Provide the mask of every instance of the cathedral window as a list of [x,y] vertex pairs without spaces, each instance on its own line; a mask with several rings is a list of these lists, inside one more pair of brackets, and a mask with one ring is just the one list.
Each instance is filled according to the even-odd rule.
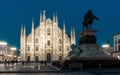
[[120,46],[119,44],[118,49],[120,52]]
[[50,40],[48,40],[47,43],[48,47],[50,44]]
[[68,45],[67,47],[67,51],[71,50],[70,49]]
[[115,44],[117,44],[117,40],[115,40]]
[[59,51],[63,50],[62,49],[60,45],[59,47]]
[[62,56],[59,56],[59,60],[62,60]]
[[39,57],[37,56],[35,56],[35,61],[38,62],[39,61]]
[[30,61],[30,56],[27,56],[27,61]]
[[38,47],[36,47],[36,51],[38,51]]
[[59,38],[59,44],[63,43],[62,42],[61,38],[60,40]]
[[38,43],[38,39],[35,39],[35,42]]
[[120,44],[120,39],[118,39],[118,44]]
[[50,35],[50,28],[47,28],[47,35]]
[[28,47],[28,51],[30,51],[30,47]]

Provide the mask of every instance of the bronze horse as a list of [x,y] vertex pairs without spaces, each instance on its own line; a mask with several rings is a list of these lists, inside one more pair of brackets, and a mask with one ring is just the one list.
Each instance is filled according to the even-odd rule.
[[85,14],[84,19],[83,23],[82,21],[83,27],[82,29],[83,31],[85,26],[86,28],[87,29],[91,29],[91,26],[94,20],[94,19],[99,20],[99,18],[94,15],[93,16],[92,10],[87,10],[89,11]]

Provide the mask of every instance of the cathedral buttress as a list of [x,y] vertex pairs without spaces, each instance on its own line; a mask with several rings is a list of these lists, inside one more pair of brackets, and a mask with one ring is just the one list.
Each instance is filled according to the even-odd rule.
[[31,48],[33,53],[32,56],[31,60],[34,61],[35,59],[35,37],[34,24],[34,19],[32,19],[32,30],[31,28],[32,36],[32,48]]
[[65,43],[66,39],[66,36],[65,38],[66,33],[65,22],[63,22],[63,27],[62,40],[62,58],[66,57],[65,56],[64,53],[65,55],[65,45],[66,41]]

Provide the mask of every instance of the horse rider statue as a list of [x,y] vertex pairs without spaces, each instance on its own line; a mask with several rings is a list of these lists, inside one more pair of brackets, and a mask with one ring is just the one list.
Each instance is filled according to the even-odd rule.
[[94,20],[94,19],[99,20],[99,18],[95,16],[92,12],[92,10],[87,10],[89,11],[85,14],[84,19],[83,23],[82,21],[83,26],[83,30],[82,28],[83,31],[85,26],[86,28],[87,29],[91,29],[91,26]]

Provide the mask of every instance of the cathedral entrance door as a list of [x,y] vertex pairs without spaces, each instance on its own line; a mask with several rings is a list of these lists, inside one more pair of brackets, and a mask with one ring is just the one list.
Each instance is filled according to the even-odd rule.
[[38,58],[39,60],[38,56],[35,56],[35,61],[38,62]]
[[51,54],[49,53],[47,53],[47,61],[50,62],[51,60]]
[[30,56],[27,56],[27,61],[30,61]]

